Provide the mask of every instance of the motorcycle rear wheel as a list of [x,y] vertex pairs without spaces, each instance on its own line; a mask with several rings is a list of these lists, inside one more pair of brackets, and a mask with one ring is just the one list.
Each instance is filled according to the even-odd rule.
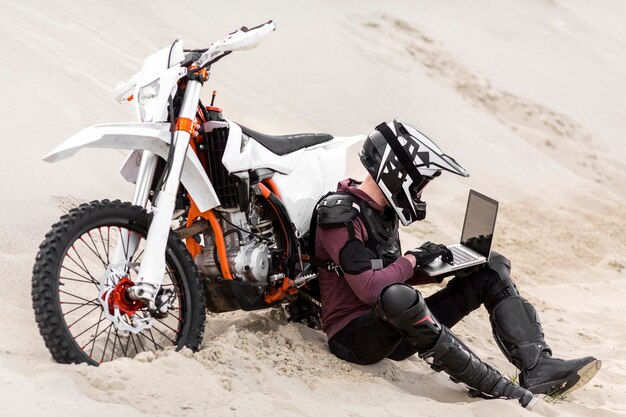
[[[166,252],[166,273],[163,280],[163,288],[173,289],[175,297],[168,315],[162,318],[152,317],[152,326],[137,333],[119,330],[115,324],[103,315],[105,308],[100,300],[100,281],[107,268],[117,241],[125,233],[135,232],[140,238],[137,250],[130,260],[127,279],[134,280],[143,251],[151,217],[143,208],[124,202],[103,200],[81,205],[62,217],[47,234],[40,247],[33,270],[32,285],[32,301],[39,330],[53,358],[60,363],[87,363],[95,365],[122,357],[133,357],[140,352],[160,350],[170,346],[178,350],[186,346],[197,351],[202,341],[205,322],[205,302],[203,288],[195,265],[183,242],[170,232]],[[136,313],[138,319],[150,316],[147,307],[140,303],[134,305],[119,298],[116,305],[128,322]]]

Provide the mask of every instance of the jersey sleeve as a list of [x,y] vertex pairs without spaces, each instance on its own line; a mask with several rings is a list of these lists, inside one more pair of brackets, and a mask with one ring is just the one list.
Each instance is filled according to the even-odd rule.
[[374,305],[378,299],[381,290],[389,284],[405,282],[413,277],[413,267],[408,259],[400,257],[385,268],[377,270],[372,269],[371,261],[363,243],[363,223],[356,218],[353,222],[354,228],[354,238],[350,239],[348,227],[318,228],[316,232],[318,241],[332,262],[341,267],[344,273],[343,277],[357,297],[364,303],[368,305]]

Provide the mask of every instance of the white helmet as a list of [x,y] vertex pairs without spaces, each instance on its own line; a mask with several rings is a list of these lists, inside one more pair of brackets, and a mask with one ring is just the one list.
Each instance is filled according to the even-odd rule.
[[426,212],[426,203],[420,199],[424,187],[444,170],[467,178],[470,174],[452,158],[444,154],[436,144],[413,126],[398,119],[394,119],[393,123],[383,123],[376,127],[375,131],[368,136],[359,155],[362,163],[383,192],[390,206],[394,209],[403,225],[407,225],[417,220],[424,220]]

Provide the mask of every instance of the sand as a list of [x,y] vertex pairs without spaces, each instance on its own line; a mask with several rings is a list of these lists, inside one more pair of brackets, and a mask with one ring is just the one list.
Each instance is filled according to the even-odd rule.
[[[0,416],[207,416],[428,416],[521,415],[604,417],[626,415],[626,303],[626,148],[622,142],[626,124],[626,4],[616,0],[573,0],[408,2],[392,1],[297,2],[284,0],[211,2],[135,1],[0,1],[0,89],[4,139],[0,160],[0,262],[4,285],[0,294]],[[555,404],[541,400],[532,411],[522,409],[515,401],[470,399],[461,386],[430,370],[419,358],[360,367],[339,360],[329,353],[324,334],[296,324],[287,324],[276,311],[209,315],[202,350],[145,354],[96,367],[59,365],[53,362],[37,330],[30,300],[30,273],[39,242],[51,225],[65,210],[90,199],[130,199],[132,189],[117,172],[125,154],[117,151],[83,151],[72,159],[52,165],[40,161],[42,156],[76,131],[91,124],[134,120],[133,109],[116,104],[112,87],[137,71],[144,57],[179,38],[189,47],[203,47],[241,25],[254,25],[272,18],[279,28],[256,50],[232,54],[213,68],[211,85],[203,90],[205,99],[214,87],[227,117],[263,132],[278,134],[308,131],[347,135],[369,133],[377,123],[397,116],[418,126],[472,173],[468,180],[444,174],[425,194],[429,207],[428,219],[403,230],[404,247],[431,240],[449,244],[458,239],[468,188],[475,188],[501,201],[495,245],[511,259],[520,291],[539,309],[549,343],[558,356],[568,358],[592,354],[603,360],[603,369],[587,386]],[[486,312],[479,309],[454,329],[483,358],[510,376],[516,373],[493,342]],[[355,149],[349,163],[351,176],[362,176]],[[440,286],[421,288],[428,295]]]

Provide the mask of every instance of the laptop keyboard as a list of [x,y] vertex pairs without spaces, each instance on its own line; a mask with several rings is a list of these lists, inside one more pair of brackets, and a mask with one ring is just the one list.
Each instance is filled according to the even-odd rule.
[[480,259],[473,255],[468,252],[464,251],[458,247],[451,247],[450,249],[453,254],[453,260],[450,265],[458,265],[466,263]]

